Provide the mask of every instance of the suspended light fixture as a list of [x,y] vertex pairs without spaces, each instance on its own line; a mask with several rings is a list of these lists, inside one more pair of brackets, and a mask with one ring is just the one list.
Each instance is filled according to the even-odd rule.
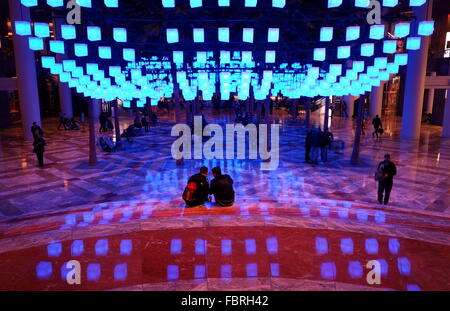
[[76,39],[76,29],[74,25],[61,25],[61,35],[63,39],[67,40]]
[[39,37],[40,38],[46,38],[50,36],[50,29],[48,24],[46,23],[34,23],[34,30],[35,36]]
[[327,41],[331,41],[333,38],[333,27],[322,27],[320,31],[320,41],[324,42]]
[[167,38],[167,42],[170,44],[171,43],[175,43],[179,42],[179,38],[178,29],[174,28],[168,28],[166,31]]
[[26,36],[31,35],[31,26],[30,22],[24,21],[15,21],[14,23],[15,33],[20,36]]
[[199,43],[203,43],[204,41],[204,29],[202,28],[194,28],[193,31],[193,36],[194,42]]
[[244,28],[243,31],[243,42],[252,43],[253,43],[254,37],[254,29],[252,28]]
[[218,40],[221,42],[229,42],[229,28],[223,27],[222,27],[218,29]]
[[100,41],[101,39],[101,28],[96,26],[88,26],[87,29],[87,36],[89,41]]

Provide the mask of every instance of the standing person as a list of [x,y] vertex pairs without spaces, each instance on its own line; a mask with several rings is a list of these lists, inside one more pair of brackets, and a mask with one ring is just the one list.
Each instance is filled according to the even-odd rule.
[[34,146],[33,152],[36,153],[36,154],[40,168],[44,166],[44,155],[46,142],[40,134],[38,134],[35,139],[33,143],[33,148]]
[[233,179],[228,175],[223,175],[221,171],[220,167],[214,167],[212,171],[214,178],[211,182],[210,193],[214,195],[216,203],[223,207],[232,206],[234,202],[235,198],[235,193],[233,187]]
[[311,163],[316,164],[318,164],[319,160],[320,142],[320,137],[322,132],[319,127],[319,129],[318,130],[314,130],[312,133],[311,138],[311,152],[310,156],[311,160]]
[[[190,177],[188,181],[188,185],[185,190],[183,194],[183,198],[185,201],[188,207],[193,207],[204,204],[205,201],[208,201],[209,187],[209,183],[207,178],[208,172],[208,167],[201,167],[199,173],[194,175]],[[191,195],[188,194],[191,193]]]
[[374,127],[374,133],[373,131],[372,136],[375,136],[375,134],[377,138],[379,137],[378,134],[380,128],[382,128],[382,124],[381,120],[377,114],[376,116],[373,120],[372,123]]
[[310,156],[312,144],[311,138],[312,140],[312,130],[308,130],[305,141],[305,162],[308,163],[310,162]]
[[[379,182],[378,189],[378,200],[380,204],[387,205],[389,201],[390,195],[393,185],[393,178],[397,173],[396,165],[390,160],[390,154],[385,154],[384,161],[380,162],[378,166],[377,170],[375,174],[375,179]],[[383,198],[383,193],[384,195],[384,201]]]
[[66,131],[67,129],[66,122],[67,122],[66,118],[66,114],[61,112],[59,115],[59,121],[57,129],[60,130],[61,126],[63,126]]
[[327,162],[328,158],[328,150],[331,143],[331,139],[332,135],[328,130],[325,130],[325,132],[320,132],[319,137],[320,144],[321,158],[322,162]]
[[144,115],[143,114],[141,121],[143,128],[144,126],[145,132],[147,132],[149,131],[149,123]]
[[35,141],[38,136],[43,136],[43,131],[41,127],[35,122],[32,123],[31,132]]

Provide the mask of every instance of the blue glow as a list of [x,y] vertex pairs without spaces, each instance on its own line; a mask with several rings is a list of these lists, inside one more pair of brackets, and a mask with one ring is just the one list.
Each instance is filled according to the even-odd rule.
[[320,237],[316,237],[315,243],[316,253],[320,255],[328,253],[328,243],[326,238]]
[[84,250],[84,244],[83,240],[74,240],[71,245],[71,255],[74,256],[79,256],[83,254]]
[[420,287],[418,285],[414,284],[407,284],[407,286],[406,290],[409,291],[421,291]]
[[229,28],[222,27],[218,29],[218,40],[221,42],[229,42]]
[[15,28],[15,33],[20,36],[26,36],[31,35],[31,26],[30,22],[24,21],[16,21],[14,22]]
[[353,240],[350,238],[343,238],[342,240],[341,238],[340,244],[341,252],[344,254],[353,254]]
[[59,77],[60,82],[62,82],[66,83],[70,81],[71,77],[70,73],[64,72],[60,74]]
[[278,242],[276,237],[271,237],[273,238],[267,238],[266,241],[266,245],[268,253],[273,255],[278,253]]
[[36,275],[38,279],[48,279],[51,275],[53,271],[52,270],[52,263],[50,262],[42,261],[38,263],[36,267]]
[[351,49],[350,46],[339,46],[338,49],[338,59],[342,59],[349,58],[351,53]]
[[105,46],[99,46],[98,49],[98,53],[100,58],[105,59],[111,59],[112,57],[111,51],[111,47]]
[[385,25],[383,24],[379,25],[372,25],[370,28],[370,32],[369,36],[371,40],[372,39],[378,40],[384,38],[385,34]]
[[120,254],[124,256],[126,256],[131,255],[132,251],[132,240],[121,240],[120,247]]
[[383,44],[383,53],[395,53],[397,49],[397,41],[395,40],[385,40]]
[[424,36],[428,36],[432,35],[434,31],[434,27],[435,23],[434,21],[423,21],[419,23],[418,31],[418,35]]
[[368,254],[377,254],[378,252],[378,242],[377,240],[373,238],[370,238],[365,240],[365,249]]
[[320,41],[324,42],[325,41],[331,41],[333,38],[333,27],[322,27],[320,31]]
[[426,3],[426,0],[410,0],[410,6],[421,6]]
[[380,223],[385,223],[385,213],[383,212],[377,211],[376,213],[375,211],[374,219],[375,217],[375,222]]
[[406,48],[409,50],[416,50],[420,49],[421,45],[421,37],[411,37],[407,38]]
[[114,28],[113,31],[113,37],[116,42],[120,42],[123,43],[127,42],[127,30],[124,28]]
[[342,5],[343,0],[328,0],[328,8],[333,8],[338,7]]
[[92,7],[91,0],[76,0],[77,3],[82,7],[90,8]]
[[257,5],[257,0],[245,0],[245,7],[256,7]]
[[64,5],[64,0],[47,0],[47,4],[52,7],[60,7]]
[[205,52],[197,52],[197,62],[200,63],[204,64],[207,63],[207,53]]
[[331,75],[338,76],[342,74],[342,65],[340,64],[331,64],[330,67],[329,71]]
[[90,281],[95,281],[99,280],[101,273],[101,269],[100,264],[96,263],[89,263],[87,267],[87,279]]
[[277,263],[270,263],[271,276],[276,277],[278,277],[280,275],[279,272],[279,264]]
[[61,25],[61,35],[63,39],[67,40],[76,39],[76,29],[74,25]]
[[88,56],[88,48],[87,44],[77,43],[76,44],[75,42],[74,47],[75,56],[79,57],[83,57]]
[[196,239],[195,244],[195,254],[198,255],[205,255],[206,253],[206,241],[203,239]]
[[190,0],[190,4],[191,8],[197,8],[202,6],[202,0]]
[[[43,56],[41,57],[42,67],[44,68],[48,68],[48,69],[52,67],[55,63],[55,57],[51,56]],[[69,225],[74,224],[72,223],[68,223],[67,220],[71,218],[68,216],[72,216],[72,219],[74,215],[67,215],[66,217],[66,224]]]
[[100,41],[101,39],[101,28],[96,26],[88,26],[87,29],[87,36],[89,41]]
[[222,64],[226,64],[230,63],[231,60],[230,51],[220,51],[220,63]]
[[360,36],[360,27],[358,26],[349,26],[351,27],[347,27],[346,32],[346,41],[350,41],[357,40]]
[[359,261],[350,261],[348,265],[348,272],[351,278],[361,278],[363,273],[363,270],[361,265]]
[[221,278],[224,279],[231,279],[232,277],[232,266],[230,265],[222,265],[221,268]]
[[72,71],[76,68],[76,64],[75,60],[63,60],[63,70],[67,72],[71,72]]
[[279,28],[269,28],[268,33],[268,42],[278,42],[279,40]]
[[370,57],[374,55],[374,44],[372,43],[365,43],[361,45],[361,56],[368,57]]
[[243,31],[243,42],[252,43],[253,43],[254,39],[254,29],[252,28],[244,28]]
[[39,50],[43,50],[44,48],[44,43],[42,38],[30,37],[28,39],[28,44],[30,49],[35,51]]
[[284,8],[286,4],[286,0],[272,0],[272,6],[278,8]]
[[108,239],[100,239],[96,242],[95,247],[95,251],[96,255],[101,256],[103,256],[107,254],[108,252]]
[[37,4],[37,0],[21,0],[22,5],[26,6],[27,7],[37,6],[38,2]]
[[348,209],[342,209],[344,208],[338,210],[338,216],[341,218],[348,218]]
[[60,243],[52,243],[47,246],[47,252],[49,257],[59,257],[62,252],[62,244]]
[[204,41],[204,29],[202,28],[194,28],[193,31],[193,36],[194,42],[199,43],[205,42]]
[[174,51],[173,54],[173,62],[176,64],[182,64],[184,61],[184,53],[181,51]]
[[55,75],[61,74],[63,71],[62,64],[57,64],[53,65],[50,69],[50,72]]
[[258,267],[257,263],[250,263],[246,265],[246,269],[247,277],[257,277],[258,275]]
[[251,254],[256,254],[256,243],[255,239],[246,239],[245,241],[245,245],[246,253],[250,255]]
[[410,23],[399,23],[395,25],[394,34],[395,37],[399,37],[402,38],[408,36],[410,32]]
[[179,278],[179,266],[177,265],[168,265],[167,270],[167,280],[175,280]]
[[410,275],[411,271],[411,265],[407,257],[399,257],[398,260],[398,269],[400,274],[402,275],[406,275],[406,276]]
[[243,51],[242,54],[242,63],[246,63],[247,64],[252,62],[252,52],[250,51]]
[[377,260],[380,264],[380,272],[382,276],[387,276],[388,272],[388,265],[385,259],[377,259]]
[[393,254],[398,254],[400,247],[400,243],[397,238],[390,238],[388,244],[389,251]]
[[398,0],[383,0],[383,6],[388,7],[396,7],[394,6],[398,5]]
[[94,63],[90,63],[86,64],[87,73],[91,75],[92,75],[98,71],[99,70],[98,68],[98,64]]
[[218,0],[218,3],[219,7],[229,7],[230,5],[230,0]]
[[163,7],[168,8],[174,8],[175,6],[175,0],[162,0],[162,3]]
[[175,254],[181,254],[182,248],[182,240],[180,239],[172,239],[171,241],[170,252],[172,255]]
[[326,58],[326,49],[324,48],[315,48],[314,51],[314,57],[313,57],[315,61],[324,61]]
[[114,8],[118,8],[118,0],[104,0],[105,6],[107,7]]
[[206,277],[206,266],[204,265],[195,265],[194,270],[194,278],[199,279],[207,278]]
[[268,63],[275,63],[276,59],[276,52],[274,51],[266,51],[265,56],[265,62]]
[[127,264],[125,263],[121,263],[123,264],[117,264],[114,268],[114,280],[118,281],[122,281],[126,279],[127,277]]
[[369,6],[370,2],[370,0],[355,0],[355,7],[367,8]]
[[134,62],[135,60],[135,50],[131,48],[124,48],[123,51],[123,59],[127,61]]
[[232,241],[230,240],[222,240],[221,243],[221,249],[222,255],[231,255],[232,253]]
[[393,74],[397,74],[399,71],[399,65],[398,65],[394,63],[389,63],[387,67],[387,72]]
[[388,62],[386,57],[377,57],[376,59],[375,57],[374,64],[375,68],[380,69],[384,69],[388,66],[387,65]]
[[326,262],[321,264],[321,274],[322,278],[327,279],[335,279],[336,277],[336,266],[334,262]]

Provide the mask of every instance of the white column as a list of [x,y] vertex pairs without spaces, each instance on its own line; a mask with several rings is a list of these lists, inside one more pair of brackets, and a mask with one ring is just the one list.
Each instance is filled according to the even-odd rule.
[[[431,113],[433,112],[433,108],[434,100],[435,90],[434,88],[430,88],[428,94],[426,109],[426,114]],[[436,72],[432,72],[431,71],[430,76],[436,76]]]
[[443,126],[442,137],[445,138],[450,138],[450,89],[447,89],[446,94],[447,95],[446,98],[445,108],[443,122]]
[[[422,115],[426,70],[427,66],[428,52],[430,40],[430,36],[422,36],[422,40],[421,49],[414,51],[409,51],[409,58],[407,70],[403,111],[401,138],[406,139],[418,139],[420,135],[420,130]],[[418,23],[425,20],[431,19],[433,0],[428,0],[427,3],[419,7],[414,8],[416,19],[411,28],[413,34],[417,34]]]
[[[13,41],[15,62],[19,97],[19,101],[21,113],[21,118],[24,135],[24,139],[32,141],[33,137],[30,129],[34,121],[41,125],[41,120],[39,100],[34,52],[29,49],[28,42],[28,37],[13,35]],[[30,21],[30,12],[29,8],[22,6],[19,0],[9,0],[9,6],[10,16],[13,26],[15,21]]]
[[369,114],[371,118],[373,118],[377,115],[381,117],[383,99],[384,91],[384,86],[385,84],[382,80],[381,85],[377,87],[373,86],[372,89],[370,96]]

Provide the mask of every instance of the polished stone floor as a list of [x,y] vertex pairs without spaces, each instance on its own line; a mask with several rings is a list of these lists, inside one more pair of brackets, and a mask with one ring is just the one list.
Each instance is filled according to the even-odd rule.
[[[349,165],[355,122],[334,117],[331,126],[335,138],[346,141],[345,150],[329,153],[329,162],[315,165],[304,164],[304,129],[281,112],[277,112],[273,121],[281,123],[280,166],[276,171],[261,171],[259,160],[189,160],[179,167],[171,157],[171,116],[161,115],[161,123],[147,134],[126,145],[126,149],[112,153],[98,151],[99,165],[93,168],[87,165],[87,132],[84,128],[76,132],[56,130],[56,121],[51,119],[43,121],[47,140],[46,165],[44,169],[37,167],[31,144],[20,140],[20,128],[0,129],[0,289],[61,290],[127,289],[136,290],[388,290],[450,290],[450,208],[450,140],[440,139],[440,127],[423,125],[420,141],[403,141],[399,139],[401,120],[394,117],[384,120],[386,133],[379,141],[371,137],[369,125],[361,145],[361,165],[356,167]],[[202,166],[219,166],[234,178],[237,198],[232,208],[221,208],[211,205],[186,210],[180,197],[188,177]],[[372,172],[388,151],[398,168],[390,205],[386,208],[376,203],[376,186]],[[73,259],[81,261],[82,285],[68,285],[65,280],[64,263]],[[368,285],[366,263],[371,260],[380,260],[382,273],[380,285]],[[231,117],[228,112],[207,111],[208,122],[227,123]],[[122,126],[131,120],[122,117]]]

